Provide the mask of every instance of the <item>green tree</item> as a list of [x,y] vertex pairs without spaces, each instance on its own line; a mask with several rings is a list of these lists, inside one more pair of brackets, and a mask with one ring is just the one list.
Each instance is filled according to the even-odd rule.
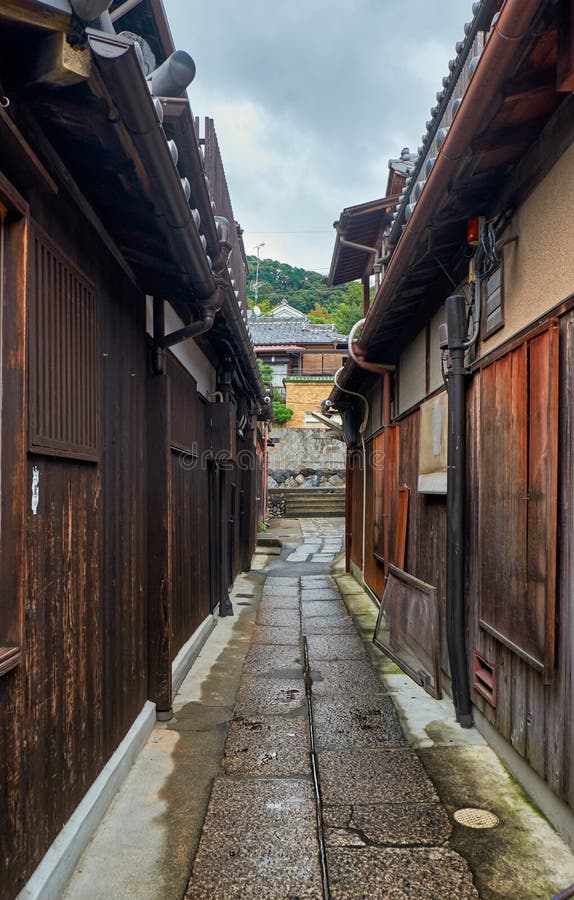
[[354,282],[347,285],[345,295],[341,302],[337,305],[332,314],[332,318],[338,332],[342,334],[349,334],[356,322],[363,318],[363,304],[362,287],[358,283]]
[[329,324],[332,320],[332,315],[318,300],[309,313],[309,322],[317,324]]
[[284,424],[292,418],[293,414],[293,409],[287,406],[282,400],[278,392],[274,390],[272,404],[274,414],[274,418],[277,423],[281,425]]

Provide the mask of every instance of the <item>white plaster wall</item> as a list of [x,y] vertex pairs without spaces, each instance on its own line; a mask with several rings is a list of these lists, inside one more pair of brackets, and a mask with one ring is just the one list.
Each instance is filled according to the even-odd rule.
[[[197,383],[197,389],[204,396],[216,390],[216,371],[192,338],[171,348],[171,352],[195,379]],[[166,334],[185,326],[169,304],[165,303],[165,316]],[[146,332],[151,335],[153,331],[153,300],[148,297],[146,303]]]
[[574,145],[572,145],[516,213],[504,236],[509,237],[519,232],[519,241],[504,248],[504,327],[481,343],[481,353],[487,353],[574,292],[574,254],[572,250],[572,219],[574,211]]
[[423,329],[401,355],[399,362],[399,414],[423,399],[426,393],[426,329]]

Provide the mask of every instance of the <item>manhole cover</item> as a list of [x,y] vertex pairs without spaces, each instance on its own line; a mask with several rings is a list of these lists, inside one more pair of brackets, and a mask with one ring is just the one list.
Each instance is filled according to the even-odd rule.
[[476,829],[489,829],[494,828],[499,825],[500,821],[498,817],[488,810],[472,808],[463,808],[454,812],[454,818],[456,822],[466,827]]

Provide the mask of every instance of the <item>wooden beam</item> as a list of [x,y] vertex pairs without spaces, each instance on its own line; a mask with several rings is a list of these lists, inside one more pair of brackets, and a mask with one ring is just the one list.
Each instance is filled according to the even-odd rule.
[[548,117],[544,117],[501,128],[496,131],[487,131],[476,139],[471,145],[472,153],[484,153],[497,151],[503,148],[519,146],[529,141],[544,128]]
[[0,0],[0,17],[51,30],[59,30],[71,32],[71,15],[55,7],[40,3],[35,0]]
[[116,22],[120,18],[129,12],[140,4],[143,0],[126,0],[121,5],[111,12],[110,16],[112,23]]
[[574,141],[574,96],[568,95],[562,102],[553,116],[546,124],[538,138],[516,166],[512,174],[501,187],[496,196],[496,206],[491,208],[492,213],[499,212],[510,206],[517,207],[522,203],[551,170],[556,162]]
[[21,171],[25,172],[25,179],[29,180],[30,176],[43,188],[54,194],[58,194],[58,186],[48,171],[12,120],[4,110],[0,107],[0,136],[2,140],[2,151],[4,159],[11,158],[15,161],[14,165]]
[[364,276],[362,280],[363,292],[363,316],[366,317],[368,313],[370,304],[370,276]]
[[520,77],[511,79],[504,84],[501,93],[502,97],[506,100],[511,99],[515,99],[548,90],[555,90],[556,84],[556,72],[554,68],[540,70]]
[[558,42],[557,53],[556,88],[559,92],[572,92],[574,88],[574,0],[561,0],[559,7]]
[[63,87],[85,81],[90,77],[92,65],[91,53],[87,47],[80,49],[71,46],[63,32],[55,32],[43,40],[35,59],[32,81],[36,83],[48,84],[58,87]]
[[135,275],[123,256],[107,230],[79,187],[61,159],[31,115],[26,121],[26,126],[37,140],[38,145],[42,147],[42,151],[48,162],[52,171],[56,174],[78,207],[132,283],[136,283]]

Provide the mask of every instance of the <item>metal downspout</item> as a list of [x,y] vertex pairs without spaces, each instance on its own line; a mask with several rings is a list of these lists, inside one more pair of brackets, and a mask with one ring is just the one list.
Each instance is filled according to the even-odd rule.
[[467,661],[466,636],[465,575],[465,518],[466,468],[465,463],[466,439],[465,382],[466,378],[465,359],[466,318],[465,297],[461,295],[452,295],[446,301],[450,366],[447,378],[448,404],[448,464],[447,487],[447,569],[446,592],[446,632],[452,682],[453,699],[457,720],[462,728],[470,728],[473,724]]

